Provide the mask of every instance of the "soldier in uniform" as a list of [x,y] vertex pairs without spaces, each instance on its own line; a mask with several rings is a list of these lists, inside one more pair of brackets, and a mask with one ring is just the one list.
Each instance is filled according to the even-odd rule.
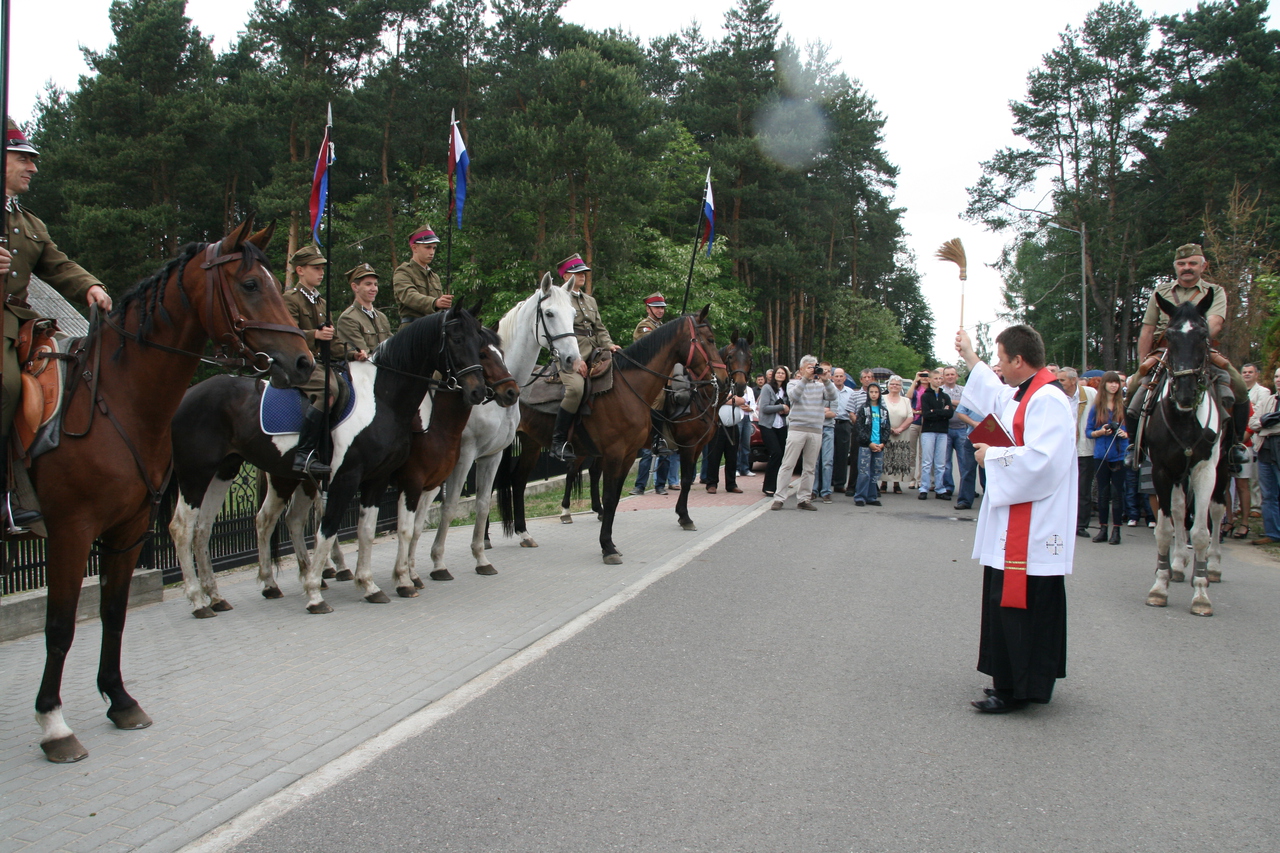
[[393,273],[393,294],[400,313],[400,327],[413,320],[451,307],[453,299],[452,294],[444,294],[440,278],[430,267],[440,241],[429,225],[425,225],[409,237],[411,259],[399,265]]
[[378,276],[373,267],[367,263],[362,263],[346,273],[354,295],[353,303],[340,315],[336,325],[337,338],[345,345],[347,361],[365,361],[373,352],[375,348],[392,335],[388,318],[373,305],[378,292]]
[[638,323],[633,334],[633,341],[637,341],[654,330],[663,323],[666,305],[663,295],[659,293],[654,293],[645,298],[646,314]]
[[[317,361],[310,379],[298,388],[311,402],[311,408],[307,411],[295,450],[293,469],[298,475],[324,476],[330,473],[330,467],[315,454],[320,439],[329,426],[324,422],[323,399],[326,372],[321,355],[321,342],[328,340],[330,357],[334,363],[342,362],[346,351],[345,344],[336,339],[333,325],[326,320],[328,305],[318,289],[324,278],[327,261],[317,246],[309,245],[296,250],[289,260],[297,278],[297,285],[284,293],[283,297],[292,319],[303,332],[308,345]],[[328,395],[336,399],[339,386],[331,366],[329,370]]]
[[572,450],[566,446],[568,429],[582,401],[587,373],[587,360],[596,347],[605,347],[615,352],[621,348],[613,342],[601,318],[597,304],[593,297],[581,289],[590,270],[579,254],[575,254],[558,264],[558,272],[566,281],[565,287],[575,307],[574,330],[579,346],[581,358],[575,365],[575,372],[560,373],[566,391],[553,430],[551,454],[565,462],[574,457]]
[[20,402],[21,384],[16,348],[20,323],[40,316],[29,308],[27,300],[30,278],[34,274],[69,300],[97,306],[104,311],[111,310],[112,300],[98,280],[59,250],[42,221],[19,205],[17,197],[29,190],[32,178],[37,171],[38,152],[11,119],[7,119],[6,135],[4,240],[0,252],[0,275],[4,279],[3,378],[2,413],[0,417],[0,495],[5,513],[4,526],[8,532],[21,532],[27,526],[40,520],[39,512],[13,505],[9,498],[8,455],[10,429]]
[[[660,495],[666,495],[671,453],[663,436],[658,417],[666,402],[665,390],[652,405],[652,433],[650,446],[642,448],[638,472],[632,494],[642,495],[647,484],[648,476],[655,452],[661,454],[656,469],[655,492]],[[646,314],[638,323],[633,333],[633,341],[637,341],[650,333],[663,323],[666,305],[664,297],[661,293],[653,293],[644,299]]]
[[[1140,367],[1130,379],[1128,385],[1128,405],[1126,411],[1126,430],[1130,436],[1138,436],[1138,423],[1147,393],[1149,372],[1157,360],[1152,355],[1155,343],[1162,339],[1169,320],[1156,303],[1157,294],[1176,305],[1189,300],[1199,302],[1213,287],[1214,297],[1206,316],[1211,341],[1218,337],[1226,320],[1227,301],[1225,288],[1203,281],[1207,263],[1201,246],[1190,242],[1175,249],[1175,280],[1157,286],[1149,299],[1138,341]],[[1214,375],[1217,394],[1224,408],[1232,414],[1235,442],[1229,451],[1228,461],[1236,470],[1248,459],[1242,442],[1249,418],[1248,392],[1241,374],[1227,359],[1215,350],[1211,350],[1210,372]],[[1126,463],[1135,469],[1139,462],[1135,441],[1127,452]]]

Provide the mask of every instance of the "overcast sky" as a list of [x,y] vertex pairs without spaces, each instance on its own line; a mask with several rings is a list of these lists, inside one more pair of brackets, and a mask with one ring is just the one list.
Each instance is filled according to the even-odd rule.
[[[783,31],[801,45],[825,41],[847,75],[860,81],[886,117],[885,150],[900,171],[895,203],[904,209],[909,248],[915,253],[937,329],[935,353],[944,360],[953,352],[952,339],[959,319],[960,295],[956,266],[933,260],[934,251],[947,239],[960,236],[968,253],[969,277],[965,290],[965,324],[995,320],[999,305],[999,277],[985,265],[995,262],[1005,239],[958,218],[967,203],[966,189],[980,176],[980,162],[1003,146],[1015,144],[1007,102],[1024,97],[1026,76],[1057,43],[1060,32],[1068,25],[1079,26],[1096,2],[1065,0],[1044,4],[1025,0],[919,0],[907,3],[837,3],[830,0],[774,0]],[[11,112],[20,122],[30,117],[36,97],[49,80],[70,89],[87,69],[78,48],[104,49],[112,40],[104,0],[27,0],[12,3]],[[696,20],[710,39],[719,38],[724,15],[734,0],[650,0],[638,5],[608,0],[568,0],[561,17],[592,29],[618,28],[646,39],[677,31]],[[225,49],[244,25],[253,0],[188,0],[187,14],[220,51]],[[1194,7],[1194,0],[1137,0],[1140,7],[1151,14],[1179,14]]]

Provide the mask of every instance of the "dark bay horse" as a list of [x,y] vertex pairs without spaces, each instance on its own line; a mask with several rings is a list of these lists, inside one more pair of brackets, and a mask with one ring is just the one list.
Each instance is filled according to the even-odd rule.
[[1225,449],[1228,433],[1223,427],[1226,415],[1214,392],[1214,384],[1209,372],[1209,329],[1206,316],[1214,295],[1212,291],[1197,303],[1184,302],[1176,306],[1157,294],[1157,304],[1169,318],[1164,375],[1152,390],[1155,406],[1146,424],[1143,445],[1148,448],[1154,485],[1159,504],[1156,527],[1157,561],[1155,581],[1145,602],[1152,606],[1167,606],[1170,578],[1181,579],[1186,565],[1188,532],[1194,549],[1192,614],[1212,617],[1213,609],[1208,595],[1210,573],[1220,569],[1219,526],[1225,510],[1225,495],[1230,479]]
[[[714,334],[707,320],[708,305],[697,315],[686,315],[663,326],[614,355],[614,389],[591,399],[592,413],[578,423],[573,441],[584,456],[600,456],[603,472],[603,516],[599,539],[605,564],[621,564],[622,557],[612,539],[612,529],[623,483],[640,448],[649,440],[651,428],[650,407],[666,383],[675,365],[681,363],[696,381],[728,381],[724,364],[714,359],[716,348]],[[523,488],[542,448],[550,445],[554,416],[535,411],[521,403],[520,454],[515,466],[504,464],[499,484],[500,493],[511,488],[511,506],[505,498],[500,500],[505,532],[513,531],[523,539],[528,538],[524,515]]]
[[124,295],[104,322],[83,344],[87,365],[68,369],[73,375],[60,445],[34,460],[31,473],[50,535],[47,541],[48,592],[46,630],[47,659],[35,707],[44,753],[51,762],[73,762],[88,754],[63,719],[60,686],[65,661],[74,637],[77,604],[92,542],[102,540],[100,616],[103,634],[97,686],[109,702],[108,717],[121,730],[149,727],[151,720],[124,688],[120,659],[130,581],[154,511],[163,492],[171,460],[170,423],[210,339],[220,346],[228,361],[268,371],[282,385],[302,384],[311,373],[313,362],[302,335],[292,323],[263,251],[273,229],[254,234],[250,217],[218,243],[187,245],[176,258]]
[[[313,551],[299,567],[310,613],[333,612],[320,594],[324,558],[331,552],[341,516],[358,490],[361,497],[356,581],[370,603],[387,603],[390,599],[374,584],[369,565],[378,505],[392,475],[409,457],[413,422],[432,388],[440,384],[431,374],[441,372],[445,386],[459,390],[459,401],[469,409],[486,398],[485,362],[496,378],[510,380],[497,349],[490,346],[495,336],[481,327],[470,311],[459,306],[413,321],[379,346],[369,361],[350,363],[351,377],[356,396],[355,410],[333,429],[332,481]],[[268,475],[270,486],[257,520],[263,596],[271,599],[282,596],[264,552],[276,519],[299,482],[290,462],[297,434],[270,436],[262,431],[258,415],[263,386],[258,381],[218,376],[191,388],[174,418],[174,461],[180,493],[170,528],[183,567],[186,592],[199,619],[231,608],[218,593],[205,548],[196,549],[199,570],[192,570],[192,544],[207,546],[207,531],[243,461],[249,461]],[[397,578],[397,588],[415,587],[407,578]],[[451,428],[457,436],[466,420],[459,417]]]

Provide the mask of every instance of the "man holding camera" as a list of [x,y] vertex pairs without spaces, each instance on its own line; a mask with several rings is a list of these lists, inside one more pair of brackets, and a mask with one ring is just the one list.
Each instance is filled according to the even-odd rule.
[[809,354],[802,358],[795,378],[788,383],[787,389],[790,405],[787,422],[788,434],[779,476],[789,477],[798,460],[803,460],[802,475],[797,479],[792,478],[778,489],[770,509],[777,511],[782,508],[793,487],[797,487],[797,509],[817,511],[812,501],[814,474],[821,443],[825,410],[831,407],[837,397],[836,390],[830,379],[818,371],[817,359]]

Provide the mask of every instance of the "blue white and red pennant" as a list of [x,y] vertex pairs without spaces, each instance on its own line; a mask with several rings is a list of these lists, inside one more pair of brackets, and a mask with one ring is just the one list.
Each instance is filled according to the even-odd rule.
[[331,140],[332,118],[332,108],[330,104],[328,111],[327,120],[323,140],[320,147],[313,177],[313,182],[310,199],[310,212],[313,237],[317,245],[320,245],[319,226],[327,204],[329,167],[334,160],[334,148]]
[[714,202],[710,178],[711,170],[709,166],[707,173],[705,193],[703,207],[703,212],[705,219],[705,227],[702,240],[706,243],[708,258],[711,253],[711,245],[714,240],[715,232],[715,219]]
[[448,167],[451,214],[455,211],[457,227],[461,228],[466,195],[466,189],[469,170],[469,158],[455,113],[451,110],[451,123],[450,150]]

